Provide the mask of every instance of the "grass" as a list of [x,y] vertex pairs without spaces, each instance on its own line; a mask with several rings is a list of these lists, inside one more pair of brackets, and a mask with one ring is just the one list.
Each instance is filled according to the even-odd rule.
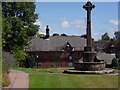
[[29,77],[29,88],[118,88],[118,75],[87,75],[71,74],[30,74]]
[[62,72],[66,69],[69,69],[67,67],[65,68],[38,68],[40,69],[36,68],[24,68],[16,67],[12,67],[11,69],[23,71],[27,73],[48,73],[52,72],[50,73],[55,72]]
[[[38,69],[34,68],[24,68],[16,67],[12,67],[11,69],[23,71],[29,73],[36,73],[34,74],[30,74],[29,77],[29,88],[118,88],[118,75],[89,75],[73,74],[48,74],[47,73],[54,72],[60,72],[65,70],[63,69],[69,69],[67,68],[42,68]],[[47,74],[37,74],[38,73],[45,73]]]

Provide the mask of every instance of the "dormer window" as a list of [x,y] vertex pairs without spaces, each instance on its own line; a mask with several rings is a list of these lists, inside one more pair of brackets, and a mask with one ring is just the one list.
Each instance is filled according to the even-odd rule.
[[72,59],[71,55],[72,49],[73,51],[73,47],[67,42],[63,48],[60,50],[63,51],[62,56],[63,54],[65,58],[67,58]]
[[60,50],[64,51],[62,50],[69,52],[73,50],[73,47],[67,42],[65,46]]

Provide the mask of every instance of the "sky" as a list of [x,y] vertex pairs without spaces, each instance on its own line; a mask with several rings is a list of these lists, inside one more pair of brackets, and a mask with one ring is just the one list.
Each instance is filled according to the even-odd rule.
[[[45,26],[48,25],[49,25],[50,31],[50,35],[54,34],[55,33],[62,34],[64,33],[68,35],[74,35],[79,36],[85,34],[86,34],[86,18],[87,14],[86,10],[81,7],[86,4],[84,3],[86,2],[36,2],[36,9],[35,13],[39,14],[38,17],[38,18],[35,23],[36,24],[40,25],[39,33],[45,33]],[[114,37],[114,32],[117,31],[118,31],[118,2],[93,2],[93,3],[95,6],[91,13],[92,19],[92,37],[96,40],[100,39],[103,34],[107,32],[111,38]]]

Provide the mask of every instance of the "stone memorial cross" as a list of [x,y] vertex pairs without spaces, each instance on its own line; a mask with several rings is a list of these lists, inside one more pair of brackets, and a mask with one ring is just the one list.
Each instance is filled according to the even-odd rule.
[[87,46],[85,51],[91,51],[92,49],[92,44],[91,31],[91,10],[95,7],[92,3],[88,1],[83,7],[83,8],[87,10]]

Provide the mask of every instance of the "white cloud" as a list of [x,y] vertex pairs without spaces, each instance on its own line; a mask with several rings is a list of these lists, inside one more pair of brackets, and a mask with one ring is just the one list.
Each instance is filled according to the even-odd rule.
[[40,20],[38,18],[34,24],[36,25],[40,25],[39,32],[41,34],[46,34],[45,30],[45,26],[43,25],[42,24]]
[[111,27],[108,33],[109,33],[110,36],[113,37],[115,32],[118,31],[118,20],[109,20],[109,22],[111,25]]
[[100,39],[102,34],[100,33],[102,32],[94,32],[93,31],[92,36],[94,39],[95,40],[96,40]]
[[70,23],[67,21],[63,21],[61,25],[62,28],[65,29],[70,27]]
[[46,33],[45,29],[41,28],[39,30],[40,35],[41,34],[46,34]]
[[41,28],[42,26],[42,22],[41,24],[40,20],[37,19],[35,23],[33,24],[36,25],[40,25]]
[[85,23],[81,20],[75,20],[74,19],[73,24],[79,24],[77,25],[83,24]]
[[118,26],[118,20],[111,20],[108,22],[115,26]]
[[110,36],[111,37],[115,37],[114,33],[119,30],[116,29],[118,28],[113,27],[111,28],[110,29],[108,33]]
[[[40,35],[41,34],[45,34],[46,36],[46,25],[42,25],[42,26],[39,30]],[[50,34],[51,34],[51,33],[54,28],[55,27],[49,26],[50,32],[49,30]]]
[[84,29],[85,31],[86,25],[85,27],[85,22],[82,20],[75,20],[69,21],[65,19],[67,18],[61,18],[60,20],[62,21],[61,26],[63,29],[66,29],[71,27],[79,29]]
[[44,31],[39,30],[39,34],[43,34],[46,35],[46,32]]

